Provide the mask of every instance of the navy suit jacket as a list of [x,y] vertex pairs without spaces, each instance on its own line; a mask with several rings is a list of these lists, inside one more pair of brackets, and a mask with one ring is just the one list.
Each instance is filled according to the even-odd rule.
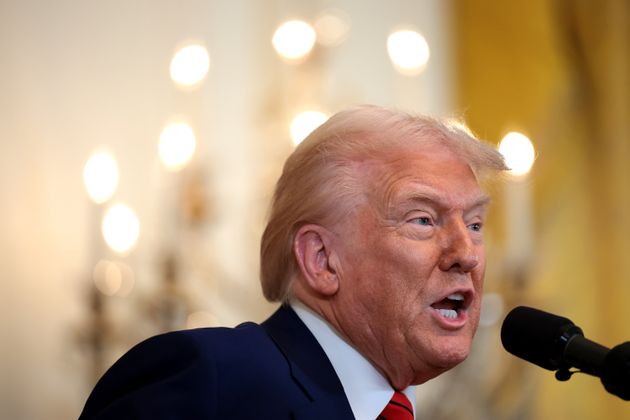
[[206,328],[168,333],[151,338],[137,345],[114,364],[99,381],[87,401],[79,420],[130,419],[311,419],[342,420],[354,418],[341,384],[329,360],[315,338],[290,307],[282,305],[271,317],[261,324],[245,323],[233,328]]

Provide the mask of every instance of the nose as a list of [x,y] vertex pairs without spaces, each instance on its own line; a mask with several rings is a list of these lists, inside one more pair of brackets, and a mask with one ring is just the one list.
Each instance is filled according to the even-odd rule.
[[477,246],[473,243],[471,236],[471,232],[463,221],[450,223],[450,224],[444,228],[441,239],[442,251],[439,267],[442,271],[454,271],[462,273],[468,273],[480,264],[480,257]]

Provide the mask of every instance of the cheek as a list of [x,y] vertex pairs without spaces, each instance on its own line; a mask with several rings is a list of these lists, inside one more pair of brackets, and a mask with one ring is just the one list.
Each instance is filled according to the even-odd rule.
[[422,292],[424,274],[419,271],[417,262],[407,250],[381,246],[365,249],[365,253],[358,258],[363,258],[359,264],[355,265],[352,282],[356,285],[355,291],[361,304],[371,308],[374,313],[372,318],[376,321],[385,320],[390,323],[394,322],[393,318],[397,318],[421,307],[417,303]]
[[416,299],[419,291],[423,290],[432,270],[430,266],[423,258],[423,253],[411,248],[400,248],[394,249],[383,249],[376,257],[378,260],[377,270],[381,271],[381,277],[379,281],[381,287],[388,289],[389,293],[402,299]]
[[483,289],[484,278],[486,274],[486,264],[484,259],[479,264],[475,269],[472,274],[473,287],[477,293],[482,293]]
[[426,284],[437,264],[438,256],[436,250],[427,244],[408,240],[399,236],[394,232],[383,230],[383,228],[374,227],[357,233],[356,239],[343,258],[344,275],[347,284],[351,284],[355,292],[360,295],[363,302],[380,308],[384,311],[388,310],[402,312],[409,311],[400,311],[401,305],[414,304],[410,309],[420,308],[420,300],[426,288]]

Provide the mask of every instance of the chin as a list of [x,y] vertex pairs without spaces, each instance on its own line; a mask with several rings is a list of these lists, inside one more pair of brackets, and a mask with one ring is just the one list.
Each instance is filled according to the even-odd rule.
[[451,369],[462,362],[466,359],[469,353],[469,349],[459,351],[453,348],[452,350],[442,354],[441,356],[442,362],[442,366],[447,369]]
[[443,346],[434,347],[432,350],[428,350],[422,366],[418,368],[415,372],[413,384],[418,385],[436,377],[458,365],[466,359],[470,350],[470,346],[463,343],[450,343],[450,345],[445,343]]
[[446,340],[439,346],[435,350],[435,365],[443,370],[447,370],[452,368],[464,361],[469,356],[471,345],[471,341],[467,339],[462,339],[460,338],[456,340]]

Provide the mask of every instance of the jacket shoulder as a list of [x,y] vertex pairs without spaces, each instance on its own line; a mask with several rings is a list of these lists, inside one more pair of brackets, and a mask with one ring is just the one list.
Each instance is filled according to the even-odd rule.
[[172,418],[180,418],[182,410],[187,413],[185,417],[214,418],[214,412],[217,408],[217,376],[222,364],[237,366],[243,357],[238,349],[264,346],[266,335],[259,325],[247,322],[235,328],[205,328],[173,332],[154,336],[136,345],[111,366],[98,382],[86,403],[80,419],[149,418],[170,418],[168,412],[172,411],[180,414]]

